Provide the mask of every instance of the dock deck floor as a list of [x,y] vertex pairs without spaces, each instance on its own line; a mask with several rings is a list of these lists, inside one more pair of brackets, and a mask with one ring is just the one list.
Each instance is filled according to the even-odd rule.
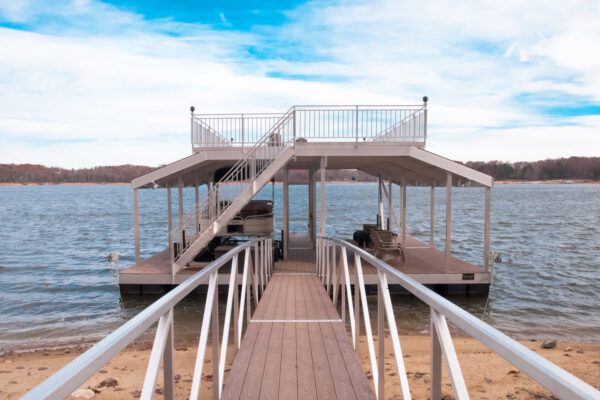
[[247,329],[224,387],[223,399],[278,399],[332,398],[343,399],[375,399],[374,394],[339,316],[316,275],[280,272],[273,275]]
[[[412,278],[423,284],[484,284],[489,285],[491,281],[491,273],[484,271],[481,267],[471,264],[451,255],[446,266],[445,253],[426,244],[408,235],[405,249],[406,263],[394,267],[399,271],[407,274]],[[119,283],[137,285],[169,285],[174,283],[171,274],[171,263],[167,249],[119,273]],[[315,249],[306,248],[306,243],[302,242],[302,238],[298,234],[301,246],[293,247],[291,241],[287,260],[276,262],[275,270],[279,272],[315,272]],[[191,267],[180,270],[175,277],[175,284],[179,284],[209,263],[194,263]],[[367,263],[363,263],[366,284],[377,283],[376,269]],[[351,273],[353,270],[354,257],[349,254],[348,260]],[[227,278],[224,274],[220,274],[220,284],[227,284]],[[473,274],[472,279],[465,280],[462,274]],[[222,272],[229,271],[229,267],[225,266]]]

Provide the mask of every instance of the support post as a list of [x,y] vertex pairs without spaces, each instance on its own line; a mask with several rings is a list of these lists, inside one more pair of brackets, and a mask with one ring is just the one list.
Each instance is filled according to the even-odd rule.
[[316,194],[316,188],[315,169],[312,167],[310,171],[312,179],[312,206],[311,211],[312,223],[312,227],[313,245],[317,244],[316,243],[317,229],[317,217]]
[[138,191],[137,187],[134,191],[134,227],[135,257],[135,261],[137,265],[140,261],[140,237],[139,218],[139,214]]
[[378,229],[383,230],[384,228],[384,219],[382,191],[382,181],[381,176],[378,176],[378,206],[377,211],[378,209],[377,218],[377,223]]
[[485,187],[485,212],[484,235],[484,252],[483,256],[484,258],[483,262],[484,268],[486,272],[490,272],[489,256],[490,246],[490,221],[491,191],[491,187]]
[[183,218],[183,180],[181,176],[179,176],[178,185],[179,212],[178,216],[179,222],[179,248],[182,253],[184,248],[183,237],[184,233]]
[[316,231],[314,225],[315,219],[314,221],[313,208],[313,199],[314,201],[313,195],[314,185],[313,187],[314,179],[314,172],[312,168],[308,168],[308,201],[309,209],[308,214],[309,222],[308,220],[309,235],[310,239],[314,247],[315,241],[315,235]]
[[434,180],[432,187],[431,185],[430,198],[430,245],[433,249],[434,245],[434,225],[435,207],[434,209],[435,201],[435,186],[436,184]]
[[163,369],[164,391],[164,400],[172,400],[175,398],[174,363],[174,324],[173,311],[171,308],[171,322],[169,328],[163,355]]
[[174,257],[173,235],[172,232],[172,203],[171,188],[169,184],[167,184],[167,199],[168,205],[167,209],[168,215],[168,235],[169,245],[170,257],[172,261]]
[[321,157],[320,162],[320,182],[321,186],[320,201],[320,208],[321,206],[320,215],[320,236],[326,236],[326,217],[325,194],[325,184],[326,180],[325,173],[327,162],[326,157]]
[[[377,326],[378,348],[378,382],[376,383],[378,388],[377,392],[381,400],[385,398],[384,394],[385,360],[385,325],[384,327],[385,315],[383,293],[384,288],[380,279],[378,285],[378,293]],[[391,193],[391,186],[390,191]]]
[[283,177],[283,238],[282,236],[283,243],[283,247],[284,259],[288,259],[289,237],[289,176],[289,172],[287,167],[285,167]]
[[391,222],[392,214],[392,186],[392,182],[390,178],[388,176],[388,209],[387,226],[387,230],[392,230],[392,220]]
[[198,178],[196,178],[194,189],[195,189],[195,205],[194,209],[195,217],[195,227],[194,232],[197,236],[200,232],[199,221],[199,208],[198,210],[199,204],[199,187]]
[[404,174],[402,174],[402,212],[401,210],[402,218],[402,247],[406,249],[406,233],[407,225],[406,221],[407,219],[406,215],[407,203],[406,178]]
[[442,360],[442,352],[438,334],[434,324],[433,309],[430,309],[431,316],[430,321],[430,335],[431,339],[430,362],[430,400],[437,400],[441,399],[441,382],[442,378],[441,374]]
[[445,266],[447,272],[450,257],[451,253],[451,226],[452,192],[452,174],[449,172],[447,172],[446,187],[446,232],[445,255]]
[[211,314],[212,319],[211,323],[212,333],[212,338],[211,342],[213,353],[213,400],[219,400],[220,394],[219,370],[219,319],[218,296],[218,272],[214,272],[217,277],[215,281],[215,286],[213,302],[212,306],[213,306]]

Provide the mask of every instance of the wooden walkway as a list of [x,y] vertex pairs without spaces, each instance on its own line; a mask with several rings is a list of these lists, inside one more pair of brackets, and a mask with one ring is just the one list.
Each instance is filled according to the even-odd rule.
[[339,316],[323,287],[315,275],[304,273],[280,273],[273,275],[253,316],[225,383],[223,394],[223,399],[314,399],[318,398],[347,399],[375,399],[374,394]]

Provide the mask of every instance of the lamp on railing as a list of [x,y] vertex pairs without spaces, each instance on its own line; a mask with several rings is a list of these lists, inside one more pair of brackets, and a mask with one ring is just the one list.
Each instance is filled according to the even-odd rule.
[[425,95],[422,99],[425,104],[428,102],[428,97],[426,96]]

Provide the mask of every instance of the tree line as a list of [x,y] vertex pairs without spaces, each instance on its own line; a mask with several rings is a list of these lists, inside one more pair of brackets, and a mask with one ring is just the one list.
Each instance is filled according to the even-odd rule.
[[[522,180],[526,181],[541,180],[600,180],[600,157],[571,157],[569,158],[550,159],[532,162],[470,161],[463,164],[478,171],[490,175],[497,180]],[[114,183],[129,182],[133,179],[156,169],[152,167],[132,165],[106,166],[78,169],[68,169],[31,164],[0,164],[0,183],[7,183]],[[329,170],[326,174],[327,180],[360,181],[375,181],[374,177],[358,170],[346,169],[342,170]],[[307,171],[293,170],[290,174],[290,182],[307,182]],[[275,178],[280,181],[284,178],[280,172]]]
[[572,157],[568,158],[550,159],[532,162],[517,162],[511,163],[507,162],[495,161],[484,162],[480,161],[472,161],[464,163],[467,166],[486,174],[490,175],[497,180],[522,180],[526,181],[539,180],[600,180],[600,157]]
[[55,167],[50,167],[34,164],[0,164],[0,182],[5,183],[19,183],[23,184],[32,183],[113,183],[129,182],[133,179],[139,176],[152,171],[157,168],[145,166],[128,165],[110,166],[102,166],[90,168],[76,169],[67,169]]

